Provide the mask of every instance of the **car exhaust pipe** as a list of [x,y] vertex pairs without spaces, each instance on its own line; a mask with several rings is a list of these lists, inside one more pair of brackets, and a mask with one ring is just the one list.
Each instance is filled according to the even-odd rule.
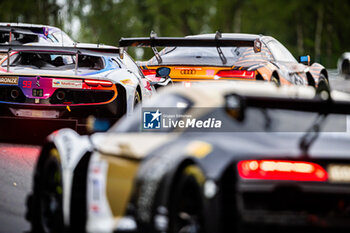
[[58,91],[56,94],[56,98],[61,101],[64,100],[65,96],[66,98],[66,93],[63,91]]
[[14,100],[15,100],[20,96],[20,92],[16,89],[12,89],[10,93],[11,98]]

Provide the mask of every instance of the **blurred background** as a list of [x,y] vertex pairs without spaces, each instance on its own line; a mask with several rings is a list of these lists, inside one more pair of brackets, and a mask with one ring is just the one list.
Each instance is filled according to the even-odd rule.
[[[290,50],[296,58],[301,55],[311,55],[312,60],[319,62],[329,68],[335,68],[338,57],[345,51],[350,51],[350,25],[349,21],[350,9],[350,0],[344,0],[208,0],[204,1],[200,0],[102,0],[0,0],[0,22],[15,22],[47,24],[62,28],[77,41],[82,42],[100,43],[116,45],[120,37],[143,36],[149,36],[152,29],[160,36],[182,36],[201,33],[212,33],[218,30],[222,32],[238,32],[270,35],[276,38]],[[137,59],[148,59],[152,54],[148,51],[144,53],[137,53]]]

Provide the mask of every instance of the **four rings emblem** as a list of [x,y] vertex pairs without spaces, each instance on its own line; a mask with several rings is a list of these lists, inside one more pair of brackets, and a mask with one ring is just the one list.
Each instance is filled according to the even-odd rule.
[[185,75],[192,75],[196,74],[196,70],[192,69],[184,69],[180,71],[180,74]]

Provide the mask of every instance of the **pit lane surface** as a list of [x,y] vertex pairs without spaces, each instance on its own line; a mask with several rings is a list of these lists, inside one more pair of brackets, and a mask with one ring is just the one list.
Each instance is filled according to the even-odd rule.
[[[30,230],[30,225],[25,219],[26,206],[25,204],[26,198],[32,187],[32,175],[36,160],[40,151],[40,146],[28,145],[22,145],[16,140],[17,144],[3,143],[0,142],[0,216],[0,233],[19,232],[26,232]],[[350,92],[350,80],[344,80],[344,78],[338,76],[334,70],[330,72],[330,84],[332,88],[342,91]],[[22,138],[21,142],[27,140]]]
[[25,204],[26,197],[32,186],[32,174],[34,166],[40,150],[40,146],[5,144],[0,142],[0,211],[0,233],[24,232],[30,230],[30,226],[24,217],[26,205]]

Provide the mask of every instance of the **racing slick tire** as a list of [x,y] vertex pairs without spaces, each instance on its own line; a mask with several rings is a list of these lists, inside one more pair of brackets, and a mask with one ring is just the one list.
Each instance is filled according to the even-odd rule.
[[271,78],[270,82],[274,83],[275,85],[279,87],[280,86],[280,82],[278,78],[273,74]]
[[59,154],[56,148],[51,148],[47,156],[37,168],[34,181],[34,193],[28,197],[27,202],[28,207],[27,218],[31,224],[31,232],[48,233],[63,232],[64,228],[62,202],[62,173]]
[[341,74],[346,75],[344,76],[349,77],[350,73],[350,61],[346,59],[342,62],[341,67]]
[[326,77],[322,74],[320,74],[319,80],[316,90],[316,94],[318,95],[322,95],[322,93],[326,92],[329,96],[330,88],[329,83]]
[[134,107],[141,102],[141,100],[140,93],[137,91],[136,90],[134,97]]
[[203,205],[202,186],[204,182],[204,175],[198,167],[194,165],[190,165],[182,169],[178,175],[172,190],[169,205],[169,233],[201,233],[205,232],[204,227]]

